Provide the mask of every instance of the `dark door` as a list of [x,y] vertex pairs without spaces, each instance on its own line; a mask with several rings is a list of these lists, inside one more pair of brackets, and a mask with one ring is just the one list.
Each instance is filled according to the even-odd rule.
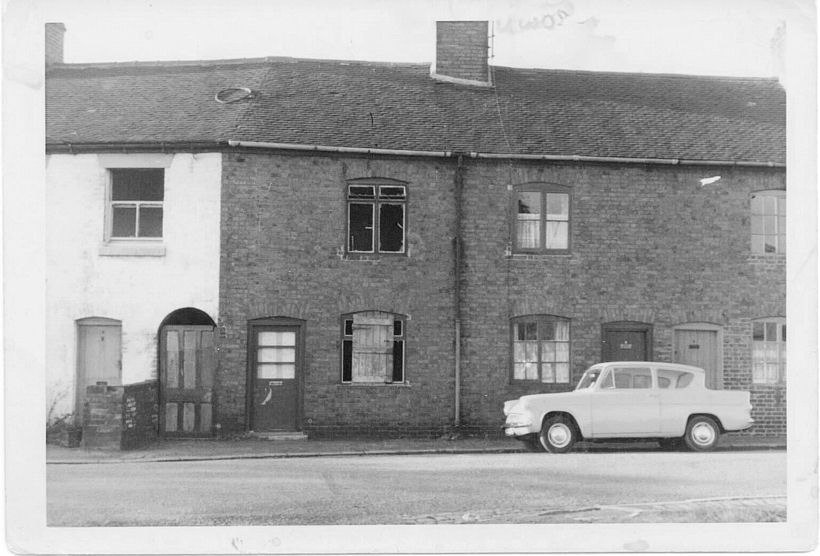
[[162,328],[160,336],[160,431],[164,436],[175,437],[209,436],[212,432],[213,401],[212,396],[214,375],[216,364],[213,327],[202,325],[167,325]]
[[614,323],[603,325],[602,336],[602,361],[646,361],[651,359],[651,326],[640,323]]
[[257,432],[280,431],[298,431],[300,363],[300,335],[301,327],[288,325],[252,325],[251,330],[250,356],[251,386],[250,400],[253,430]]
[[711,389],[722,389],[722,379],[719,366],[718,355],[717,331],[710,330],[675,329],[675,341],[674,362],[691,365],[702,368],[706,371],[706,386]]

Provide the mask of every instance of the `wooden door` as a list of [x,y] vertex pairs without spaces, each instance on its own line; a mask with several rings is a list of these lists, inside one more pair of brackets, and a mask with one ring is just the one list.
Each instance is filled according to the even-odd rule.
[[646,361],[651,359],[651,345],[650,332],[647,325],[628,325],[617,324],[613,325],[604,325],[602,333],[602,361]]
[[722,389],[722,379],[719,362],[717,330],[676,329],[674,333],[674,362],[691,365],[702,368],[706,371],[706,387],[712,389]]
[[284,431],[296,431],[299,427],[299,383],[301,371],[300,327],[284,325],[253,325],[251,329],[250,355],[251,377],[250,385],[251,389],[250,397],[253,430],[257,432]]
[[111,386],[121,385],[121,326],[119,322],[105,319],[88,319],[78,325],[78,359],[75,407],[78,414],[82,414],[86,396],[86,387],[101,382],[105,382]]
[[213,327],[198,325],[167,325],[162,328],[160,338],[160,430],[163,435],[169,437],[184,437],[209,436],[212,432],[213,400],[213,381],[216,364]]

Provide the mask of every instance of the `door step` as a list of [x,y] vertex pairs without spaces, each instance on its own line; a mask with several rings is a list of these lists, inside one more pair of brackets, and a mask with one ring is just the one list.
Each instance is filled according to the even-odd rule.
[[307,436],[305,433],[296,431],[278,432],[255,432],[251,431],[248,435],[252,438],[256,438],[264,440],[307,440]]

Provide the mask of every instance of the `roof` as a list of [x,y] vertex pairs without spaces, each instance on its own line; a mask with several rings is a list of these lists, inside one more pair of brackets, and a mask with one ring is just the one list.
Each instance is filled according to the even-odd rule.
[[[174,63],[60,64],[48,69],[46,87],[46,135],[48,144],[221,142],[232,140],[405,150],[749,161],[785,163],[786,95],[775,79],[594,72],[493,67],[494,87],[476,87],[433,80],[427,65],[274,58],[256,59]],[[215,94],[228,87],[249,87],[254,96],[232,103],[217,103]]]

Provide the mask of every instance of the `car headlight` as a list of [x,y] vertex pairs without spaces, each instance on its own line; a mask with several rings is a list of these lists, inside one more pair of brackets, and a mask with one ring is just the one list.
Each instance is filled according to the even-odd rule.
[[506,427],[529,427],[531,424],[531,420],[529,416],[524,414],[518,413],[512,413],[507,416],[506,423]]

